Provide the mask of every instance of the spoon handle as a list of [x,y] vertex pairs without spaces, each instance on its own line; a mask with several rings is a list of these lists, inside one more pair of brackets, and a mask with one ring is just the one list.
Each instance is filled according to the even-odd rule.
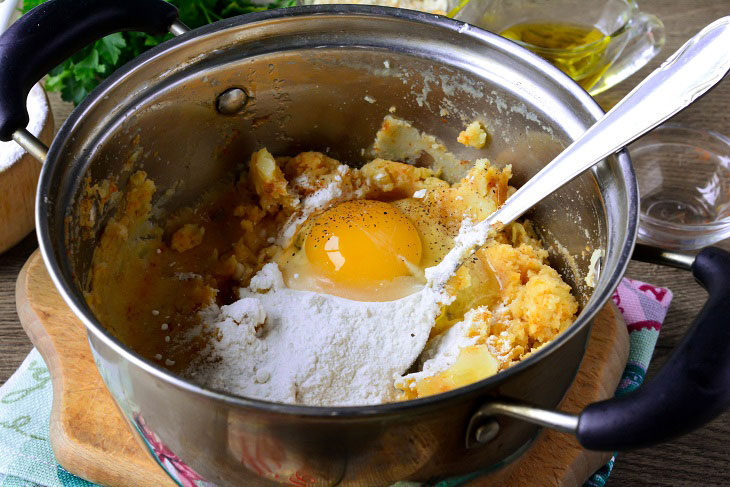
[[506,201],[499,210],[482,222],[479,226],[489,227],[498,222],[507,224],[515,220],[537,203],[591,167],[682,110],[720,81],[730,69],[730,16],[720,19],[707,26],[685,44],[581,136],[525,184]]

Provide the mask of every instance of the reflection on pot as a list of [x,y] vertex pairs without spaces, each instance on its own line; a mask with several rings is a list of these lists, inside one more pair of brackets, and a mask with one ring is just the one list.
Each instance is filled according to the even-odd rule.
[[159,438],[146,424],[140,413],[134,413],[134,425],[137,430],[143,439],[150,452],[158,463],[171,477],[180,487],[216,487],[215,484],[206,481],[190,467],[186,464],[166,446],[162,442]]
[[[340,464],[338,468],[331,469],[323,468],[317,468],[317,459],[323,458],[321,452],[318,456],[316,446],[312,445],[310,451],[293,451],[287,448],[274,432],[269,431],[262,426],[251,424],[233,414],[228,421],[228,451],[231,456],[249,471],[257,476],[286,485],[297,487],[328,487],[339,483],[344,469],[344,464]],[[331,462],[325,462],[321,464],[332,466]],[[331,454],[323,457],[330,459]]]

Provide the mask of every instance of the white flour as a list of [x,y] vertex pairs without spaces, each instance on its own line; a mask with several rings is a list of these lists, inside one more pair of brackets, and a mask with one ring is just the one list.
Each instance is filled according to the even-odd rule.
[[[42,130],[44,122],[48,113],[48,106],[42,88],[37,83],[31,90],[27,99],[27,108],[29,115],[29,125],[26,127],[33,135],[38,136]],[[25,152],[23,148],[14,141],[0,142],[0,172],[2,172],[20,159]]]
[[377,404],[395,399],[394,379],[405,373],[424,348],[435,319],[440,312],[440,297],[427,289],[397,301],[368,303],[349,300],[335,296],[286,288],[277,265],[269,262],[252,280],[250,287],[241,291],[241,300],[229,306],[224,306],[217,320],[206,324],[219,331],[220,341],[213,340],[213,362],[197,370],[196,379],[211,387],[248,397],[279,402],[327,406]]

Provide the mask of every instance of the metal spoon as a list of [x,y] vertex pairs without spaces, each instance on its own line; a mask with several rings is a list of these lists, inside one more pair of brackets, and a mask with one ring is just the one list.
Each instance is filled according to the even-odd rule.
[[467,239],[458,243],[439,265],[439,277],[431,283],[440,287],[471,254],[485,243],[493,226],[498,223],[505,225],[512,222],[543,199],[588,169],[633,141],[688,106],[720,81],[730,69],[730,15],[713,22],[688,41],[597,122],[511,196],[498,210],[475,226]]

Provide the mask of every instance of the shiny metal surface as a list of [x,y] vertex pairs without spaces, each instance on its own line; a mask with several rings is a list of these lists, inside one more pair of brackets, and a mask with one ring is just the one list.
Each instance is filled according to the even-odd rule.
[[651,246],[637,243],[634,250],[633,259],[640,261],[659,265],[672,267],[684,270],[690,271],[695,260],[695,255],[681,252],[666,250]]
[[42,163],[44,163],[47,157],[48,151],[48,147],[36,137],[31,132],[24,128],[17,130],[12,134],[13,140],[26,150],[29,154]]
[[178,36],[190,31],[190,28],[186,25],[180,20],[178,19],[172,23],[169,30],[173,35]]
[[472,422],[476,422],[485,417],[489,418],[495,415],[502,415],[518,419],[566,433],[576,434],[578,425],[578,415],[553,411],[515,402],[499,401],[492,401],[481,407],[474,416]]
[[492,440],[498,435],[499,431],[499,425],[496,421],[492,421],[481,426],[475,431],[474,435],[477,443],[483,444],[487,443]]
[[[583,308],[575,323],[557,339],[521,363],[493,377],[449,393],[413,401],[368,407],[326,408],[267,403],[199,387],[134,353],[134,337],[110,323],[99,323],[84,300],[92,251],[114,205],[101,208],[91,228],[80,225],[79,201],[87,185],[111,179],[123,190],[130,172],[130,156],[153,178],[161,193],[174,188],[173,197],[154,201],[163,215],[191,202],[213,183],[245,162],[252,151],[264,146],[277,155],[329,148],[329,155],[356,166],[365,162],[360,150],[369,145],[385,114],[395,105],[396,115],[437,136],[459,157],[468,161],[487,156],[498,164],[512,164],[515,185],[522,184],[603,115],[593,100],[552,66],[502,38],[446,18],[403,10],[356,6],[320,6],[262,12],[220,22],[181,35],[147,52],[108,79],[73,112],[53,143],[39,183],[36,220],[41,250],[52,278],[67,303],[88,328],[90,343],[101,375],[128,422],[141,437],[148,431],[205,479],[218,486],[275,485],[283,479],[307,477],[310,485],[387,485],[397,480],[432,480],[500,464],[522,450],[538,430],[531,424],[499,416],[497,437],[478,448],[466,448],[463,435],[474,412],[490,398],[509,398],[545,408],[555,408],[571,383],[581,361],[593,317],[606,301],[626,268],[636,236],[639,197],[627,153],[612,156],[539,204],[528,214],[550,250],[551,262],[571,285]],[[485,122],[494,142],[486,151],[475,152],[454,142],[458,133],[475,117]],[[221,116],[215,108],[216,97],[230,86],[245,86],[252,98],[240,114]],[[602,269],[595,290],[583,284],[591,254],[585,248],[604,250]],[[449,168],[448,175],[455,180],[466,168]]]
[[218,96],[216,102],[216,107],[219,113],[229,115],[237,113],[243,109],[248,100],[248,96],[244,90],[240,88],[229,88]]

